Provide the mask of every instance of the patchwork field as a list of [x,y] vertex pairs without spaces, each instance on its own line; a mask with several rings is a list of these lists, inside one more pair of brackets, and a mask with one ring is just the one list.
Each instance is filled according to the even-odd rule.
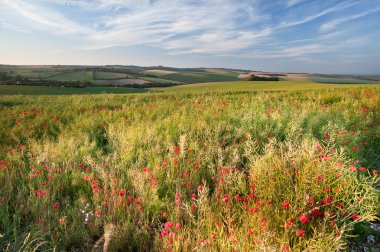
[[94,79],[93,72],[91,71],[74,71],[72,72],[66,72],[55,75],[50,76],[46,77],[46,79],[60,81],[91,81]]
[[97,80],[105,80],[120,79],[127,78],[127,75],[123,73],[105,72],[96,71],[95,73],[94,71],[94,79]]
[[[10,94],[18,92],[0,86],[0,209],[0,248],[6,251],[89,251],[106,243],[110,251],[334,251],[365,246],[378,250],[377,243],[367,244],[367,236],[372,235],[377,242],[380,234],[369,227],[378,222],[379,210],[380,114],[380,89],[378,85],[332,85],[309,83],[272,82],[226,82],[188,85],[150,90],[150,94],[50,95],[4,95],[4,89]],[[42,92],[53,94],[57,90],[77,93],[94,89],[80,88],[18,87],[20,93],[36,94]],[[128,90],[123,88],[110,88],[110,90]]]

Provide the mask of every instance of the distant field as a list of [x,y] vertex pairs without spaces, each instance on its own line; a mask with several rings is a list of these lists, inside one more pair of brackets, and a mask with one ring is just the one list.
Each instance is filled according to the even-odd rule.
[[218,74],[232,77],[236,78],[238,75],[238,73],[236,71],[221,69],[208,68],[204,69],[204,70],[210,73]]
[[206,82],[229,81],[234,81],[238,80],[237,76],[239,76],[237,72],[230,71],[222,69],[198,69],[193,71],[179,71],[157,70],[148,70],[141,72],[143,73],[156,76],[162,79],[185,83],[196,83]]
[[380,85],[372,85],[374,84],[366,85],[352,84],[348,85],[338,84],[323,84],[307,82],[292,82],[288,81],[270,82],[265,81],[263,82],[236,81],[234,82],[215,82],[205,83],[191,84],[172,87],[166,88],[152,88],[151,90],[163,91],[172,92],[203,92],[242,91],[279,90],[299,90],[320,89],[341,88],[358,87],[360,86],[365,87],[380,86]]
[[105,80],[98,80],[92,81],[92,85],[93,84],[97,86],[102,85],[119,85],[117,86],[130,85],[136,84],[140,85],[149,83],[149,81],[141,79],[131,78],[127,78],[129,79],[123,79]]
[[66,72],[45,78],[45,79],[59,81],[91,81],[94,79],[93,76],[93,71],[74,71],[72,72]]
[[345,84],[354,84],[352,83],[361,84],[372,84],[377,82],[378,84],[378,81],[367,79],[355,77],[343,76],[342,77],[338,76],[337,77],[331,76],[317,76],[315,77],[309,77],[308,79],[313,82],[320,83],[326,83]]
[[121,79],[126,78],[127,75],[123,73],[105,72],[94,71],[94,79],[97,80],[104,80]]
[[158,76],[163,76],[171,74],[175,74],[176,72],[177,71],[161,70],[146,70],[142,72],[144,73],[157,76],[160,77]]
[[62,87],[54,87],[32,86],[26,86],[4,85],[0,85],[0,96],[5,95],[62,95],[85,94],[100,94],[105,93],[114,94],[137,93],[142,93],[147,91],[143,89],[132,88],[128,88],[102,87],[80,88]]
[[205,73],[193,72],[189,72],[185,73],[180,73],[165,75],[163,78],[175,81],[186,83],[197,83],[208,82],[229,81],[234,81],[239,80],[235,77],[234,77],[226,75],[215,74],[206,72]]
[[151,77],[140,77],[140,79],[155,83],[167,83],[178,84],[182,84],[182,82],[174,81],[166,79],[157,78]]

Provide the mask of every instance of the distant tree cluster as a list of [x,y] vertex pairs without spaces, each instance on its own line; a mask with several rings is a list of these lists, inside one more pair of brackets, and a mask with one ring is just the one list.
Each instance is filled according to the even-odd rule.
[[248,76],[242,79],[244,81],[279,81],[279,77],[273,76],[266,77],[262,76],[251,75],[249,76]]

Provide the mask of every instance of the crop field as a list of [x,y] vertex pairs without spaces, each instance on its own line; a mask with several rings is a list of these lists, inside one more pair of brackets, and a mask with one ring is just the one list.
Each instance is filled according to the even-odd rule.
[[113,94],[139,93],[147,92],[143,89],[130,88],[100,87],[83,88],[65,87],[52,87],[32,86],[10,85],[0,85],[0,95],[62,95],[85,94],[100,94],[104,93]]
[[183,83],[181,82],[180,82],[164,79],[152,77],[140,77],[139,79],[145,80],[150,82],[157,83],[165,83],[178,84],[178,85]]
[[[260,83],[239,82],[199,84],[149,90],[155,93],[135,94],[64,95],[59,96],[39,95],[6,95],[1,91],[0,103],[0,251],[89,251],[105,247],[111,251],[331,251],[344,250],[355,241],[366,242],[368,231],[378,240],[380,234],[368,229],[369,224],[377,221],[379,216],[380,112],[380,89],[378,85],[338,85],[286,83]],[[195,92],[193,86],[204,92]]]
[[344,89],[348,88],[361,87],[375,87],[379,85],[367,84],[369,85],[347,84],[323,84],[312,82],[283,81],[231,81],[229,82],[220,82],[200,83],[194,84],[182,85],[166,88],[155,88],[150,90],[158,90],[168,92],[222,92],[233,91],[237,92],[242,91],[276,91],[283,90],[281,91],[292,90],[302,90],[325,89]]
[[49,76],[46,78],[50,80],[63,81],[91,81],[94,79],[93,75],[93,71],[74,71],[72,72],[65,72],[55,75]]
[[380,81],[368,78],[360,78],[352,76],[330,76],[316,75],[314,76],[308,78],[308,79],[313,82],[320,83],[326,83],[345,84],[370,84],[377,83]]
[[238,80],[238,73],[231,71],[219,69],[205,69],[195,70],[190,71],[156,70],[148,70],[141,72],[143,73],[156,76],[162,79],[185,83],[194,83],[207,82],[230,81],[234,81]]
[[95,71],[94,74],[94,79],[97,80],[107,80],[118,79],[122,79],[127,77],[127,75],[122,73],[106,72]]

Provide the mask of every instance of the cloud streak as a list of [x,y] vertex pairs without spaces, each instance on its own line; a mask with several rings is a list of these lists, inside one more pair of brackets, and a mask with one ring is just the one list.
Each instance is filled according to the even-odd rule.
[[380,12],[380,8],[377,8],[367,11],[354,15],[346,17],[336,19],[323,24],[320,28],[319,30],[323,32],[331,30],[335,28],[339,25],[343,23],[347,22],[364,17],[374,13]]
[[72,34],[91,33],[90,29],[67,18],[59,12],[53,10],[30,4],[25,1],[15,0],[2,0],[4,5],[5,4],[12,10],[17,12],[25,18],[35,24],[42,28],[58,34]]

